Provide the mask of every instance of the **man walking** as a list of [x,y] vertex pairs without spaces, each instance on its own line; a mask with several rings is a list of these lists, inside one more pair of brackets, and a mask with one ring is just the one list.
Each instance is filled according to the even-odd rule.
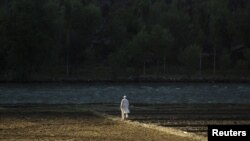
[[126,96],[123,96],[123,98],[121,102],[121,105],[120,106],[122,119],[124,120],[128,118],[128,113],[130,113],[129,108],[129,102],[126,98]]

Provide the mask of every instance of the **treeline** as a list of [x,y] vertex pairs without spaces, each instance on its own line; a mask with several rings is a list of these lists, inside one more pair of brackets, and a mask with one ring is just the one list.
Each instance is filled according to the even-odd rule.
[[206,75],[210,74],[221,75],[234,75],[241,76],[250,74],[250,0],[0,0],[0,75],[2,80],[58,79],[71,78],[76,78],[85,80],[90,79],[112,79],[133,76],[149,76],[182,75],[186,74],[191,75]]

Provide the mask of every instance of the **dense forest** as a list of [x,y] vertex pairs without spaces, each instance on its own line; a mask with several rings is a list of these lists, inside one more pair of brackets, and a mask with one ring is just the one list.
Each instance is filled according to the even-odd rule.
[[195,76],[202,77],[210,76],[223,77],[245,78],[250,76],[250,0],[0,0],[0,76],[2,81],[24,80],[110,80],[144,78],[164,78],[191,77]]

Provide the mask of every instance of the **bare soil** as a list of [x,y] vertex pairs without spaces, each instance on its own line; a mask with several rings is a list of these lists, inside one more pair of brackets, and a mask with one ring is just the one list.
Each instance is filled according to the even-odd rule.
[[95,141],[190,141],[195,140],[190,138],[167,134],[156,130],[133,125],[127,123],[122,121],[115,121],[98,116],[92,113],[89,109],[92,106],[83,106],[75,105],[77,106],[54,105],[30,106],[32,105],[18,106],[8,106],[0,106],[0,140],[23,140],[27,141],[32,140],[72,140]]
[[[130,118],[131,121],[137,121],[141,123],[146,123],[153,124],[164,127],[168,127],[178,129],[184,132],[189,132],[206,137],[207,137],[207,126],[210,125],[250,125],[250,104],[157,104],[153,105],[143,104],[132,104],[130,107],[131,111]],[[111,104],[107,105],[107,104],[95,109],[106,114],[119,117],[120,115],[119,108],[118,110],[119,105]]]

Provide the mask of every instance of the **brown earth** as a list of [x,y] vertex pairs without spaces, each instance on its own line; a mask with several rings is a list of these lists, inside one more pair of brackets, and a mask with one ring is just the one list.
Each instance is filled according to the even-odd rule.
[[[131,113],[130,114],[130,121],[136,121],[141,123],[152,124],[157,125],[163,127],[167,127],[176,129],[202,136],[207,137],[207,129],[208,125],[250,125],[250,104],[150,104],[152,105],[146,104],[131,104],[130,109]],[[93,106],[99,111],[115,117],[119,117],[120,115],[119,108],[119,104],[108,104],[110,105],[105,104],[100,106],[101,107]]]
[[164,132],[131,124],[121,121],[116,121],[104,118],[96,115],[89,111],[89,106],[64,106],[60,105],[54,106],[49,105],[45,106],[0,106],[0,140],[23,140],[27,141],[32,140],[72,140],[95,141],[191,141],[195,139],[168,134]]

